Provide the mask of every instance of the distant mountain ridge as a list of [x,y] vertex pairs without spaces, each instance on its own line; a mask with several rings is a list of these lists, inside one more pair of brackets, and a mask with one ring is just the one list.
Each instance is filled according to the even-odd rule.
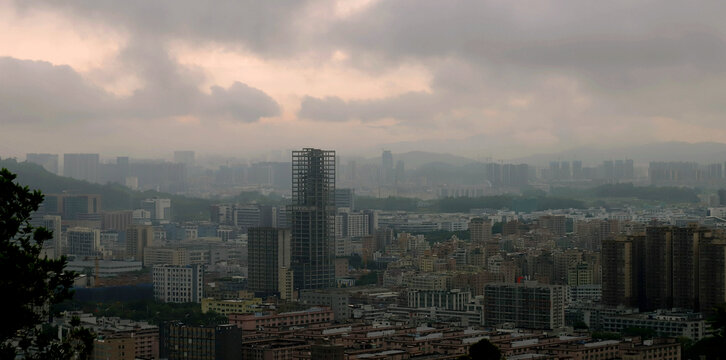
[[[398,161],[403,161],[405,169],[408,170],[416,169],[424,165],[434,163],[441,163],[451,165],[460,166],[476,162],[475,160],[461,156],[447,153],[443,153],[420,151],[409,151],[401,153],[392,152],[394,167]],[[381,166],[381,157],[365,158],[364,162]]]
[[580,147],[556,153],[538,154],[512,160],[516,162],[523,162],[535,165],[545,165],[554,160],[566,161],[579,160],[585,163],[595,164],[606,160],[631,159],[638,163],[647,163],[651,161],[693,161],[701,163],[726,163],[726,143],[707,142],[697,143],[674,142],[656,143],[623,147],[607,148]]
[[0,159],[0,168],[6,168],[13,173],[17,174],[17,182],[33,190],[38,189],[45,194],[49,194],[67,192],[83,194],[101,194],[101,209],[105,211],[120,210],[131,210],[139,207],[141,200],[153,197],[171,198],[172,202],[172,212],[175,219],[180,221],[189,220],[209,220],[209,214],[208,207],[214,202],[211,200],[194,198],[153,191],[135,191],[118,184],[96,184],[71,178],[59,176],[51,173],[38,165],[26,162],[18,162],[14,159]]
[[[406,169],[415,169],[430,163],[441,163],[458,166],[479,162],[523,163],[539,166],[547,166],[550,161],[567,161],[580,160],[585,165],[595,165],[607,160],[633,159],[638,164],[645,165],[651,161],[694,161],[702,164],[719,163],[726,163],[726,143],[710,142],[693,143],[681,142],[663,142],[659,143],[605,148],[585,146],[577,147],[559,152],[543,153],[503,160],[498,159],[492,160],[474,159],[446,152],[414,151],[408,151],[400,153],[393,151],[394,163],[403,159]],[[380,157],[365,159],[368,163],[380,164]]]

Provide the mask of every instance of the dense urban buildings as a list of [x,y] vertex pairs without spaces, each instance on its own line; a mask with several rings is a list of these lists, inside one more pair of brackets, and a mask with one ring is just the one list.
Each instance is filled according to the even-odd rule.
[[695,311],[712,312],[714,305],[726,302],[722,278],[724,277],[723,254],[724,233],[692,224],[684,227],[664,226],[648,226],[644,235],[633,235],[603,242],[603,303],[613,306],[624,305],[637,307],[644,311],[675,308],[688,309]]
[[200,326],[193,326],[180,323],[169,322],[160,327],[160,357],[169,360],[242,360],[240,351],[242,340],[242,330],[234,325]]
[[[82,273],[75,286],[114,297],[144,295],[167,306],[193,306],[195,311],[185,310],[193,321],[178,323],[177,340],[160,340],[166,328],[156,330],[157,342],[182,341],[209,352],[213,324],[228,322],[241,330],[242,354],[305,359],[315,356],[394,358],[459,356],[485,335],[508,356],[580,357],[584,354],[614,357],[675,356],[682,348],[665,337],[687,337],[696,341],[709,336],[707,318],[715,307],[726,302],[724,228],[726,213],[719,191],[712,191],[691,206],[617,205],[538,209],[548,203],[539,192],[554,191],[547,186],[605,186],[598,191],[631,190],[635,187],[617,183],[646,174],[643,168],[631,174],[631,162],[615,160],[593,167],[578,161],[562,162],[545,169],[508,164],[470,165],[473,186],[465,184],[468,175],[462,175],[461,182],[436,183],[435,176],[417,177],[415,165],[403,169],[390,152],[370,166],[359,160],[352,167],[327,150],[307,149],[293,152],[292,163],[262,162],[224,170],[235,192],[201,201],[199,207],[166,194],[136,196],[119,207],[113,196],[78,191],[49,194],[34,223],[58,230],[58,236],[43,245],[43,255],[70,255],[69,269]],[[97,357],[130,356],[124,349],[140,346],[126,332],[97,336]],[[633,326],[656,335],[655,341],[600,340],[589,337],[588,330],[628,333]],[[115,164],[101,163],[101,172],[122,168],[130,175],[136,161],[121,156]],[[390,197],[418,182],[430,198]],[[368,170],[375,192],[350,182],[352,172],[364,179]],[[488,196],[506,191],[517,191],[512,182],[528,183],[527,195]],[[511,196],[513,209],[490,205]],[[186,166],[193,160],[178,153],[174,164]],[[215,320],[199,326],[194,312]],[[198,158],[191,165],[211,179],[216,173],[200,170]],[[287,174],[287,190],[278,178]],[[195,336],[207,336],[204,345]]]

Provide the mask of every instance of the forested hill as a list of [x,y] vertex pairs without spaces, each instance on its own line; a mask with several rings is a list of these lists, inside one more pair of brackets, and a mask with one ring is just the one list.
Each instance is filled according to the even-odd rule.
[[18,175],[17,182],[28,186],[32,189],[40,189],[44,194],[68,192],[91,194],[100,194],[102,198],[101,210],[125,210],[138,208],[141,200],[153,197],[170,198],[172,202],[174,220],[178,221],[195,220],[209,220],[209,206],[215,201],[203,199],[192,198],[153,191],[135,191],[119,184],[96,184],[52,174],[38,165],[25,162],[18,162],[14,159],[1,159],[0,168],[5,168]]

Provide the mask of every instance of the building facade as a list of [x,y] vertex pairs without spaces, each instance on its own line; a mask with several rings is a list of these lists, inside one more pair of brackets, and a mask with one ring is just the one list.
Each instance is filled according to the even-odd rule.
[[565,306],[566,291],[564,286],[540,284],[528,281],[524,283],[512,284],[503,283],[486,285],[484,294],[485,300],[485,322],[487,326],[494,326],[504,323],[513,323],[517,327],[532,329],[558,329],[565,326],[565,316],[564,312]]
[[132,225],[127,228],[126,233],[126,257],[132,259],[143,262],[145,249],[153,245],[154,233],[154,229],[152,226],[144,225]]
[[201,326],[192,326],[179,323],[167,323],[160,327],[160,357],[164,359],[173,360],[241,360],[242,330],[233,325]]
[[290,249],[291,233],[289,229],[280,229],[268,227],[253,227],[248,230],[248,285],[250,290],[270,294],[279,293],[279,278],[280,268],[290,266]]
[[335,283],[334,263],[335,249],[335,151],[307,148],[300,151],[292,151],[292,204],[290,208],[292,231],[291,248],[291,265],[294,275],[294,289],[308,289],[334,287]]
[[95,257],[99,255],[100,250],[100,230],[81,227],[76,227],[68,230],[67,233],[68,253],[82,257]]
[[203,297],[204,286],[203,281],[203,265],[178,266],[174,265],[158,265],[153,267],[153,287],[155,299],[162,302],[181,303],[189,303],[193,302],[200,303]]

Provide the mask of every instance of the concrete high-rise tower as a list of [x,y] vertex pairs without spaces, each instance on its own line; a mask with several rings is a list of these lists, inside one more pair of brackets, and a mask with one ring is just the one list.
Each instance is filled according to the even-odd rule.
[[290,265],[290,229],[280,229],[269,227],[253,227],[248,230],[248,266],[249,270],[248,283],[248,288],[256,292],[262,292],[268,294],[276,293],[280,291],[279,286],[279,275],[283,268],[287,269]]
[[154,233],[154,229],[152,226],[144,225],[132,225],[127,228],[126,233],[126,254],[127,258],[132,258],[138,261],[143,261],[145,249],[153,245]]
[[65,177],[69,177],[94,183],[98,181],[99,154],[64,154],[63,174]]
[[335,283],[334,261],[335,249],[335,151],[306,148],[300,151],[292,151],[292,203],[290,210],[292,239],[291,240],[291,267],[293,271],[295,289],[311,289],[332,287]]

